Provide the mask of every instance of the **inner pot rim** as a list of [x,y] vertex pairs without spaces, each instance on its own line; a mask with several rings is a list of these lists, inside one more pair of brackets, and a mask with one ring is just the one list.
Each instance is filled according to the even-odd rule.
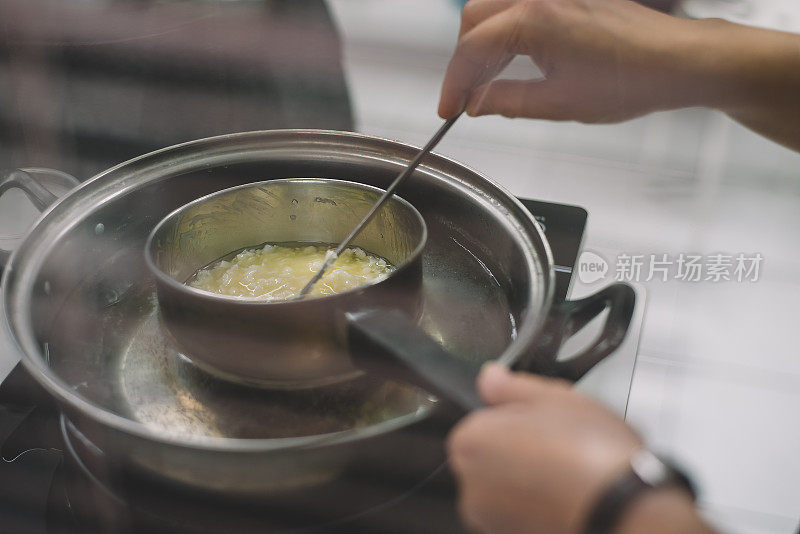
[[253,298],[224,295],[199,289],[180,282],[165,272],[156,263],[152,255],[153,241],[160,230],[184,211],[220,196],[242,189],[256,188],[277,183],[334,183],[382,194],[386,191],[370,185],[345,180],[321,178],[285,178],[248,183],[214,192],[182,205],[160,220],[150,233],[144,245],[145,262],[150,272],[162,282],[179,292],[197,297],[219,302],[247,306],[306,306],[310,304],[335,301],[359,291],[363,291],[383,283],[405,270],[407,266],[421,255],[427,242],[428,232],[424,218],[412,204],[395,193],[390,201],[395,199],[415,216],[422,230],[418,244],[400,264],[394,266],[395,270],[386,277],[368,282],[336,294],[316,296],[300,300],[266,301]]

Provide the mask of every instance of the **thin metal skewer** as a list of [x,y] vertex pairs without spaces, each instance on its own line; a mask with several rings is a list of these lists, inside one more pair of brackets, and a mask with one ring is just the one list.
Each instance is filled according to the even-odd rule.
[[304,298],[321,278],[342,252],[371,220],[377,212],[393,194],[406,178],[412,174],[421,161],[439,142],[450,128],[462,114],[460,113],[454,117],[446,120],[438,130],[412,161],[390,185],[379,199],[350,233],[338,246],[333,253],[326,260],[321,267],[297,295],[295,301]]

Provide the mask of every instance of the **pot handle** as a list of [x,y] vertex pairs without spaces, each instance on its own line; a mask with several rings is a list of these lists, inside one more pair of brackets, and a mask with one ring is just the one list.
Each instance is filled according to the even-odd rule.
[[[71,189],[80,183],[77,179],[68,174],[58,170],[42,168],[26,168],[0,171],[0,197],[9,189],[16,188],[22,190],[38,210],[43,211],[58,200],[57,196],[44,187],[36,178],[37,175],[46,175],[67,189]],[[0,249],[0,270],[6,265],[12,252]]]
[[[635,305],[636,296],[633,287],[624,283],[615,283],[588,297],[573,301],[565,301],[555,304],[548,317],[540,342],[528,358],[513,365],[517,369],[565,379],[575,383],[596,365],[620,346],[624,340],[630,325]],[[566,360],[557,360],[558,353],[565,340],[575,334],[606,309],[610,310],[601,333],[590,346]]]
[[[449,353],[425,333],[405,313],[392,309],[373,309],[364,311],[346,313],[349,347],[355,366],[370,373],[416,385],[443,399],[447,399],[466,413],[484,406],[475,387],[475,380],[480,368]],[[619,283],[607,287],[599,292],[581,300],[563,302],[554,306],[542,334],[543,340],[532,353],[532,357],[515,365],[516,369],[576,381],[603,359],[620,346],[627,334],[635,304],[635,292],[630,285]],[[610,309],[602,333],[592,345],[567,361],[557,361],[557,355],[563,341],[581,329],[606,309]]]
[[346,313],[350,351],[356,367],[375,375],[416,385],[440,398],[449,400],[462,410],[468,412],[484,406],[475,388],[475,379],[479,369],[445,351],[442,347],[425,333],[406,314],[394,309],[371,309],[373,310]]

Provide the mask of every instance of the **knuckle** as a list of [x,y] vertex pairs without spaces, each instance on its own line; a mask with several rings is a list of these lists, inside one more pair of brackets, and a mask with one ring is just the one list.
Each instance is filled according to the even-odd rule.
[[501,116],[506,118],[513,119],[519,118],[522,116],[522,112],[520,110],[510,106],[502,105],[498,111]]
[[483,45],[473,34],[467,33],[459,39],[457,46],[455,55],[463,62],[473,68],[484,68],[486,64],[486,53]]
[[588,108],[590,109],[585,109],[576,114],[575,121],[585,124],[601,124],[609,122],[609,115],[604,109],[600,109]]
[[[574,120],[574,105],[565,99],[559,98],[555,98],[548,103],[547,118],[551,120],[560,121],[565,121]],[[559,391],[559,387],[555,387],[555,391]]]
[[513,5],[515,22],[509,34],[509,38],[511,47],[517,50],[523,50],[530,49],[532,45],[531,39],[538,40],[537,35],[542,29],[547,27],[558,7],[558,1],[550,0],[524,0]]
[[446,444],[446,448],[448,455],[452,458],[462,457],[469,448],[469,444],[471,440],[471,430],[468,425],[470,423],[466,420],[461,422],[452,430],[447,439]]
[[529,24],[535,24],[537,29],[546,28],[553,23],[558,17],[559,11],[562,7],[563,2],[559,0],[526,0],[523,12],[521,18]]
[[445,446],[446,446],[446,451],[451,463],[457,467],[461,465],[461,461],[466,447],[464,434],[461,426],[460,425],[453,429],[447,438]]
[[479,21],[481,16],[484,11],[484,6],[487,0],[470,0],[462,7],[462,21],[469,24],[470,26]]
[[577,122],[584,124],[595,124],[602,123],[605,113],[600,109],[596,109],[589,107],[585,107],[582,109],[575,110],[574,119]]
[[508,7],[520,2],[520,0],[470,0],[462,7],[462,20],[466,20],[472,23],[478,23],[491,15],[499,12]]
[[476,447],[484,433],[482,429],[483,425],[483,414],[480,412],[475,412],[468,415],[458,423],[450,433],[446,441],[446,451],[452,462],[458,466],[462,466],[465,460],[471,455],[471,451]]
[[515,22],[509,34],[509,43],[511,49],[519,49],[520,46],[524,39],[524,29],[533,8],[533,3],[529,0],[518,3],[514,7]]
[[537,16],[544,17],[554,14],[556,9],[559,7],[560,2],[553,0],[530,0],[537,12]]
[[540,12],[542,4],[547,3],[546,1],[540,0],[525,0],[518,3],[516,7],[518,8],[520,13],[529,16],[536,16]]

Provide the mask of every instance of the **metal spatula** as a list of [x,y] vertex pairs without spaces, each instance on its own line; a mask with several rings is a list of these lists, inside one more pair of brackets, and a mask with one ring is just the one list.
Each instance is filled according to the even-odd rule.
[[304,298],[321,278],[328,269],[351,242],[372,219],[377,212],[394,193],[407,177],[411,175],[421,161],[440,141],[451,127],[461,115],[461,113],[447,120],[443,124],[412,161],[390,185],[379,199],[350,233],[327,259],[316,273],[294,299],[298,300]]

